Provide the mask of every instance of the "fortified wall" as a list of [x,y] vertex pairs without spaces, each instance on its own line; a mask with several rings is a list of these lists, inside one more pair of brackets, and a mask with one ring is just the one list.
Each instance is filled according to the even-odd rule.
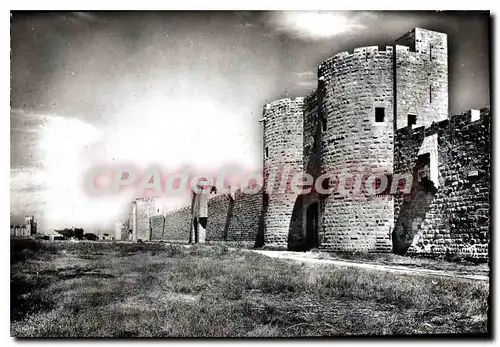
[[[248,242],[254,244],[256,239],[259,226],[259,221],[262,211],[262,194],[245,194],[238,190],[231,194],[216,195],[206,194],[207,200],[206,210],[208,215],[206,223],[205,238],[199,238],[197,242],[214,242],[221,241]],[[196,216],[199,215],[199,209],[205,208],[199,204],[195,203],[190,207],[184,207],[159,216],[154,216],[150,218],[151,231],[153,241],[158,241],[193,242],[197,243],[195,235],[190,236],[194,231],[197,226]]]
[[[166,217],[136,218],[134,231],[146,228],[146,219],[151,224],[151,240],[179,240],[201,242],[255,241],[255,245],[298,250],[317,248],[327,251],[350,251],[407,253],[434,256],[461,256],[484,260],[488,258],[488,246],[490,238],[490,108],[449,117],[448,82],[448,51],[446,34],[416,28],[395,41],[394,45],[383,48],[373,46],[356,48],[351,52],[338,53],[318,65],[318,88],[305,97],[280,99],[266,104],[263,109],[262,125],[263,137],[263,189],[259,194],[247,195],[240,193],[216,196],[193,195],[191,207],[167,213]],[[290,189],[290,177],[298,173],[309,173],[319,185],[306,194],[299,194]],[[137,216],[142,215],[137,204]]]
[[158,215],[150,217],[151,233],[151,241],[158,241],[163,240],[163,241],[186,242],[188,241],[192,225],[191,208],[189,206],[171,211],[163,215]]
[[[326,193],[313,192],[297,197],[294,204],[281,204],[278,213],[268,211],[264,219],[265,241],[283,238],[284,220],[281,228],[276,228],[274,220],[289,219],[288,249],[305,250],[315,247],[328,251],[410,252],[437,255],[449,254],[472,255],[477,258],[486,256],[489,231],[487,211],[489,207],[489,166],[478,171],[483,172],[482,181],[474,183],[474,188],[459,188],[466,179],[461,179],[451,187],[442,179],[464,165],[460,158],[477,158],[484,163],[490,163],[484,157],[489,151],[489,134],[484,134],[489,125],[476,129],[479,125],[466,125],[464,116],[455,116],[448,120],[448,51],[446,34],[417,28],[400,37],[391,48],[363,47],[334,55],[318,66],[318,88],[304,99],[303,111],[303,170],[317,179],[327,174],[320,187],[331,190]],[[264,110],[264,134],[276,125]],[[263,162],[265,178],[274,160],[271,153]],[[382,182],[371,180],[372,176],[387,177],[385,188],[381,189]],[[481,110],[481,117],[487,122],[489,110]],[[370,185],[377,188],[374,195],[366,188]],[[473,147],[481,149],[481,156],[475,155]],[[273,146],[264,136],[264,147]],[[463,137],[464,131],[479,136]],[[296,114],[288,114],[285,118],[295,120]],[[265,192],[263,198],[265,207],[268,198]],[[344,171],[349,180],[341,180]],[[449,156],[462,151],[459,156]],[[279,142],[288,143],[278,137]]]
[[234,198],[229,194],[223,194],[225,195],[215,196],[208,200],[209,219],[207,222],[207,241],[227,241],[230,219],[233,214],[234,206]]
[[[491,171],[490,141],[491,135],[491,117],[489,108],[467,112],[433,124],[428,128],[420,127],[415,129],[405,128],[397,132],[395,156],[402,159],[397,161],[399,168],[413,172],[414,183],[411,195],[399,200],[399,214],[395,214],[396,226],[394,238],[394,249],[400,253],[423,254],[431,256],[455,256],[486,260],[488,256],[488,244],[490,240],[490,193]],[[435,163],[430,161],[428,151],[435,148],[428,145],[433,142],[437,143],[437,159]]]

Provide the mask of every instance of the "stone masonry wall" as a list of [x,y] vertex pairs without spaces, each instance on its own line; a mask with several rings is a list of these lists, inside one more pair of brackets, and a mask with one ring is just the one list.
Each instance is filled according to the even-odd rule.
[[316,90],[312,93],[304,98],[304,103],[303,126],[304,131],[303,140],[303,163],[304,171],[310,174],[314,177],[318,177],[320,173],[320,145],[321,127],[318,96]]
[[[319,105],[319,96],[317,90],[304,97],[303,129],[304,127],[303,148],[304,157],[303,162],[304,171],[316,178],[320,176],[321,172],[320,150],[321,138],[321,121]],[[315,246],[315,242],[307,242],[307,211],[310,205],[319,201],[319,196],[313,188],[311,193],[299,195],[295,202],[290,225],[288,241],[288,249],[301,251],[309,249]]]
[[418,117],[414,127],[429,126],[434,122],[438,122],[448,118],[448,69],[447,34],[416,28],[403,36],[396,41],[395,69],[396,75],[395,85],[396,109],[396,129],[407,127],[408,114],[414,114]]
[[[380,252],[391,251],[390,232],[393,226],[393,202],[391,196],[366,196],[363,183],[367,175],[383,175],[392,173],[393,137],[393,47],[386,47],[386,51],[379,51],[377,47],[354,48],[354,53],[342,52],[322,63],[319,68],[320,113],[327,123],[321,137],[321,159],[322,171],[334,175],[330,182],[330,187],[337,191],[339,182],[337,175],[341,170],[346,170],[349,177],[356,177],[361,186],[357,187],[352,181],[345,186],[347,194],[334,194],[326,196],[321,207],[321,219],[320,223],[322,238],[321,249],[336,251],[349,251],[353,250]],[[384,109],[384,120],[376,123],[375,115],[376,107]]]
[[[250,242],[255,242],[259,225],[259,221],[262,210],[262,193],[246,194],[236,191],[233,198],[230,194],[209,197],[208,203],[207,216],[208,214],[206,241],[210,242],[223,241]],[[191,207],[185,207],[166,214],[165,223],[165,227],[163,227],[163,216],[154,216],[150,218],[150,222],[152,230],[152,240],[179,241],[188,241],[191,228],[191,223],[194,218],[192,214]]]
[[151,239],[152,241],[163,240],[165,239],[166,232],[165,227],[165,219],[163,215],[158,215],[150,217],[151,236],[152,234]]
[[[262,212],[262,193],[250,194],[245,194],[237,190],[235,194],[234,204],[230,216],[227,234],[227,241],[255,241],[256,239],[259,223],[260,216]],[[210,217],[212,215],[209,210]]]
[[[398,129],[395,135],[394,152],[394,176],[409,174],[413,176],[413,170],[417,159],[418,153],[426,134],[425,129],[423,126],[415,129],[408,127]],[[395,226],[399,216],[399,212],[404,200],[404,195],[402,191],[398,191],[394,198],[394,222]],[[403,180],[400,185],[407,184]],[[411,179],[413,183],[413,178],[411,178]]]
[[208,200],[208,215],[207,228],[206,241],[223,241],[227,237],[228,215],[231,211],[233,202],[230,196],[226,194],[224,195],[216,196]]
[[[289,228],[294,205],[298,194],[290,191],[289,187],[283,184],[283,190],[277,189],[282,176],[287,176],[303,172],[303,97],[295,99],[281,99],[266,105],[263,114],[264,119],[263,126],[263,161],[264,189],[271,185],[277,188],[270,191],[266,190],[265,203],[263,212],[264,234],[264,241],[267,246],[287,248]],[[291,180],[285,179],[285,183]]]
[[162,238],[162,222],[163,216],[155,216],[151,218],[152,236],[152,240],[157,241],[161,240],[168,241],[188,242],[192,223],[191,222],[191,206],[188,206],[166,213],[165,218],[165,225]]
[[128,218],[126,218],[122,221],[118,222],[116,222],[115,227],[115,239],[118,240],[129,240],[129,228],[130,228],[129,224],[130,222]]
[[452,256],[467,257],[480,260],[488,260],[488,244],[490,240],[490,202],[491,164],[490,149],[491,123],[489,107],[480,111],[480,119],[471,123],[471,112],[453,117],[435,126],[430,130],[438,133],[438,137],[440,186],[409,249],[409,253],[436,256]]
[[134,233],[135,237],[135,240],[140,240],[145,241],[150,240],[151,237],[149,221],[151,217],[161,212],[157,207],[155,198],[139,198],[135,200],[136,205],[135,210],[135,215],[136,221]]

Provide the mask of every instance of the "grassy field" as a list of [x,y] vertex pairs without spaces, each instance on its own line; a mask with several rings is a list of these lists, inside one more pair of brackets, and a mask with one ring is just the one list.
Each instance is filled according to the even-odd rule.
[[12,240],[11,245],[11,335],[19,337],[264,337],[411,334],[487,333],[488,283],[450,278],[436,278],[343,268],[324,267],[288,262],[218,245],[214,246],[198,245],[188,248],[176,245],[150,244],[122,244],[87,242],[80,243],[21,240]]

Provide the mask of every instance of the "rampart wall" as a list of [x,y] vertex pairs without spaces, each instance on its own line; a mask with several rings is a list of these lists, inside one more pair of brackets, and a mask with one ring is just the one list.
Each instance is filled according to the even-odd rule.
[[[479,119],[472,121],[470,112],[454,116],[447,120],[437,123],[426,129],[422,128],[414,129],[411,135],[414,139],[422,139],[437,134],[438,146],[438,158],[439,186],[423,215],[417,219],[412,215],[399,216],[399,219],[410,218],[406,225],[415,227],[408,253],[435,256],[457,256],[483,260],[488,258],[488,245],[490,238],[490,198],[491,164],[490,148],[491,122],[489,107],[480,111]],[[397,146],[405,147],[407,152],[417,153],[422,144],[420,140],[412,142],[406,142],[409,135],[408,128],[397,132],[396,140]],[[411,162],[407,157],[406,163]],[[418,159],[414,156],[414,162]]]

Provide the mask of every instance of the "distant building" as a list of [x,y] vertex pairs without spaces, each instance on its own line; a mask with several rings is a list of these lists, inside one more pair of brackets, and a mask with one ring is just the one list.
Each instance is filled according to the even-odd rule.
[[149,198],[138,198],[133,201],[129,220],[128,239],[132,241],[137,241],[139,240],[146,241],[151,239],[150,217],[162,214],[163,210],[162,207],[154,197]]
[[11,224],[10,227],[10,234],[11,236],[22,237],[27,237],[35,235],[37,231],[37,224],[34,220],[34,216],[25,216],[25,220],[24,224]]
[[133,239],[132,238],[132,230],[130,224],[130,220],[129,218],[125,218],[124,220],[115,223],[115,239],[124,241]]
[[115,238],[115,237],[107,233],[105,233],[101,236],[101,240],[108,240],[108,241],[116,239]]
[[84,239],[87,240],[94,241],[98,240],[98,236],[96,234],[92,233],[87,233],[85,234],[84,235]]
[[82,228],[74,228],[74,227],[70,229],[68,228],[66,228],[62,230],[54,230],[58,233],[64,236],[64,238],[69,239],[74,238],[79,240],[83,239],[84,231]]

